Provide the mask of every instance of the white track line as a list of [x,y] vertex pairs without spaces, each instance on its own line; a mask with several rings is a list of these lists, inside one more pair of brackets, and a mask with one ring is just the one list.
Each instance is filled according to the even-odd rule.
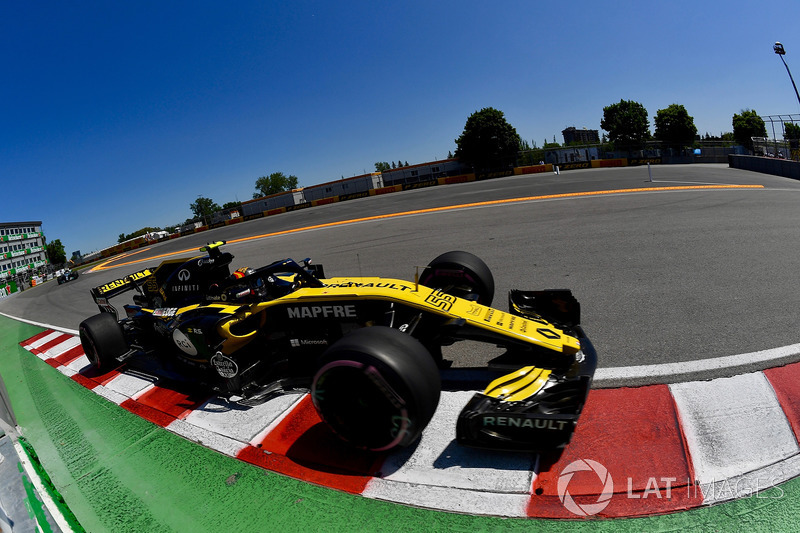
[[721,370],[748,365],[757,364],[767,367],[769,362],[784,360],[791,356],[800,355],[800,343],[776,348],[736,355],[683,362],[623,367],[601,368],[597,369],[593,381],[595,385],[602,386],[604,382],[635,380],[636,379],[664,377],[679,375],[692,374],[704,371]]
[[47,324],[37,322],[13,316],[0,312],[0,315],[7,317],[7,318],[37,326],[47,329],[51,329],[76,336],[80,333],[78,331],[58,326]]

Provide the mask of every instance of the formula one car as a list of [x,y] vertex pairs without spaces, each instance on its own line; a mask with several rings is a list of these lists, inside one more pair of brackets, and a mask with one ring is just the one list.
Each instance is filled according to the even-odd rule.
[[57,281],[59,285],[78,278],[78,273],[69,269],[67,269],[57,276]]
[[[341,438],[358,448],[377,451],[414,443],[436,411],[442,386],[439,371],[447,367],[441,348],[466,339],[494,344],[506,350],[486,367],[485,391],[475,394],[457,418],[457,441],[464,445],[502,450],[545,451],[561,449],[569,442],[588,393],[596,366],[596,353],[580,325],[580,306],[569,290],[509,291],[509,313],[490,307],[494,292],[494,278],[485,263],[469,252],[448,252],[434,259],[413,282],[375,277],[325,277],[322,265],[285,259],[257,269],[245,268],[230,272],[233,255],[222,251],[223,240],[199,249],[205,255],[168,261],[90,290],[101,313],[83,321],[79,327],[81,343],[93,366],[109,369],[144,358],[156,359],[167,369],[213,389],[217,395],[243,405],[254,405],[291,390],[310,390],[312,401],[322,420]],[[125,317],[120,320],[110,299],[132,289],[134,303],[125,305]]]

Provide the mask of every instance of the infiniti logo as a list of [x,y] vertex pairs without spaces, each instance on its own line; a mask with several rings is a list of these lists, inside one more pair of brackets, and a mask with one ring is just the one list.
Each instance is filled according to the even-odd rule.
[[191,276],[190,272],[186,269],[183,269],[178,272],[177,276],[180,281],[187,281],[189,280]]

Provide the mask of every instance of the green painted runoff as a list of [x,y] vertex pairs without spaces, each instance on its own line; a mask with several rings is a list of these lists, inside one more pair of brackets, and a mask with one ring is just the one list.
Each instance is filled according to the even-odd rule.
[[291,531],[529,531],[772,531],[792,531],[800,521],[800,480],[796,479],[756,496],[706,508],[656,517],[607,520],[558,520],[513,519],[473,516],[420,509],[347,494],[269,472],[190,442],[130,413],[71,380],[19,346],[19,342],[37,334],[43,329],[0,316],[0,373],[5,382],[23,436],[33,448],[54,485],[85,530],[90,532],[179,531],[201,532],[274,530]]

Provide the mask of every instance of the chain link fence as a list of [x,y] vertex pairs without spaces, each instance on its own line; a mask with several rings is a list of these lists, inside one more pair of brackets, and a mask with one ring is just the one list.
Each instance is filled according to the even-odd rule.
[[768,136],[766,137],[752,137],[754,154],[758,156],[771,157],[782,159],[791,159],[795,161],[800,161],[800,140],[796,138],[788,138],[795,136],[791,134],[787,135],[786,128],[787,123],[800,127],[800,115],[794,114],[776,115],[760,116],[765,124]]

